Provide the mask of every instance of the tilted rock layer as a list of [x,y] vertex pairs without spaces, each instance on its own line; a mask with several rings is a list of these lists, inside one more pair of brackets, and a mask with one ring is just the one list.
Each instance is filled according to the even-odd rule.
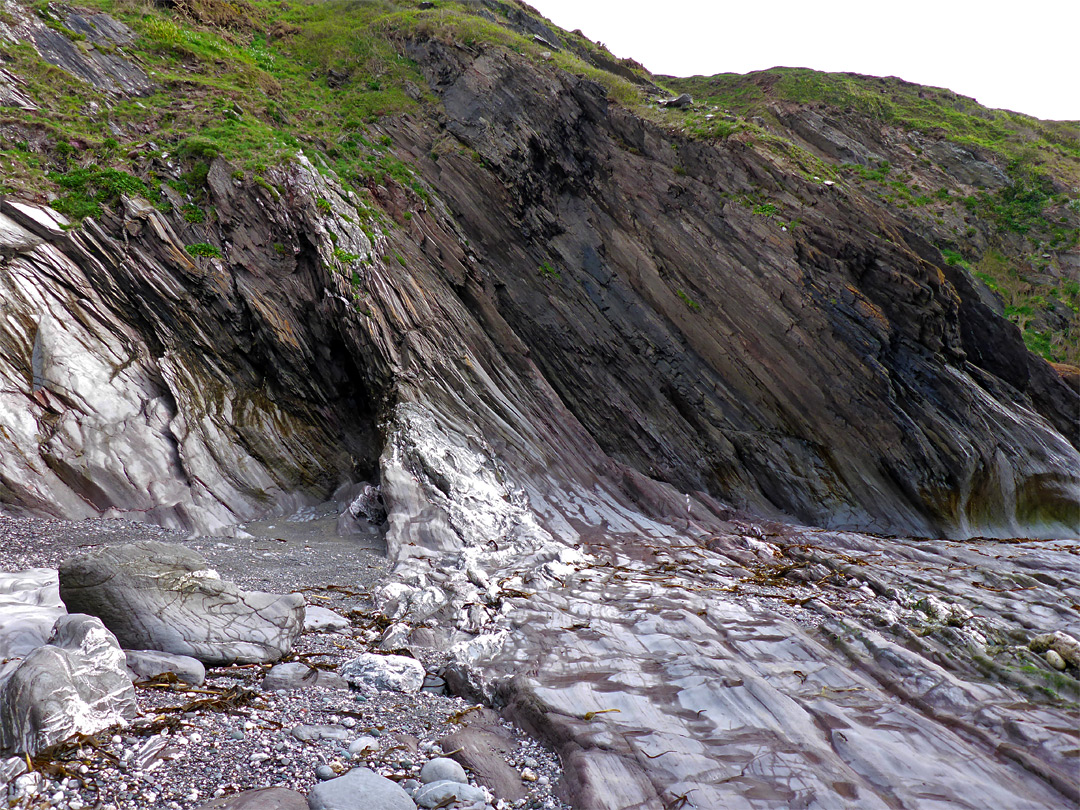
[[[1047,695],[1040,660],[1022,657],[1030,636],[1059,630],[1076,636],[1074,559],[1067,544],[923,541],[885,537],[1076,537],[1080,398],[984,301],[978,284],[880,206],[786,169],[741,141],[693,142],[612,104],[600,85],[495,47],[466,47],[419,36],[401,44],[424,73],[437,104],[423,116],[383,120],[376,129],[426,180],[425,194],[388,180],[366,190],[381,220],[326,167],[301,154],[257,183],[220,158],[211,163],[206,185],[220,257],[190,255],[191,224],[133,197],[69,232],[37,208],[4,204],[1,223],[0,498],[8,507],[69,517],[116,515],[205,530],[331,496],[342,484],[379,483],[388,552],[398,565],[379,599],[396,632],[451,648],[453,685],[498,706],[559,749],[577,807],[913,807],[933,800],[959,807],[1051,808],[1073,799],[1067,695]],[[789,228],[733,200],[762,191],[801,215]],[[801,520],[819,529],[760,522],[761,516]]]

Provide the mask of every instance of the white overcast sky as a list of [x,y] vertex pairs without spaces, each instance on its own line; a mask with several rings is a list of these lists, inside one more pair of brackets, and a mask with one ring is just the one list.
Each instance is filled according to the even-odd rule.
[[565,30],[581,29],[592,40],[604,42],[616,56],[636,58],[652,72],[684,76],[758,70],[778,65],[898,77],[922,84],[943,87],[974,98],[987,107],[1008,109],[1046,119],[1080,120],[1080,0],[834,0],[525,0]]

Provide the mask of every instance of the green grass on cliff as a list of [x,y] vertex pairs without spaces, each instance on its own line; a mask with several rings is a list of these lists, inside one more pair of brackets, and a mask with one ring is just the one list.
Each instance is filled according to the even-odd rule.
[[[858,140],[860,131],[877,132],[882,125],[910,133],[913,139],[908,146],[892,149],[907,165],[900,167],[884,162],[871,165],[833,164],[840,178],[878,200],[917,229],[927,240],[942,246],[951,263],[960,263],[999,294],[1007,317],[1019,326],[1029,348],[1045,358],[1080,365],[1080,333],[1066,265],[1052,266],[1053,255],[1078,250],[1080,241],[1080,125],[1076,122],[1041,121],[1018,113],[985,108],[976,101],[944,89],[916,85],[897,79],[787,68],[777,68],[753,73],[663,79],[671,89],[692,94],[701,108],[714,111],[712,124],[738,129],[753,119],[782,134],[785,114],[806,106],[826,111],[830,118]],[[959,184],[941,185],[946,176],[933,172],[933,161],[916,144],[946,140],[997,166],[1008,180],[1002,187],[959,191]],[[699,134],[700,113],[684,117],[691,134]]]
[[[212,224],[213,213],[201,196],[211,159],[221,155],[269,193],[280,193],[264,178],[269,168],[293,160],[299,151],[361,192],[391,179],[425,198],[430,194],[409,166],[397,159],[376,125],[385,117],[421,113],[435,104],[424,76],[408,56],[407,42],[433,38],[473,51],[497,47],[550,70],[558,68],[603,84],[611,100],[689,138],[716,140],[736,137],[802,177],[854,182],[898,211],[917,211],[930,223],[946,206],[1000,234],[994,254],[974,255],[959,236],[930,240],[963,254],[965,265],[997,291],[1031,347],[1048,358],[1080,362],[1080,340],[1073,330],[1047,326],[1045,314],[1073,306],[1067,286],[1039,276],[1043,251],[1075,248],[1080,237],[1067,197],[1049,179],[1072,185],[1074,197],[1080,196],[1080,135],[1075,124],[1040,121],[1005,111],[988,110],[958,94],[899,81],[795,69],[662,80],[579,35],[555,30],[565,46],[561,51],[514,30],[512,17],[530,8],[441,0],[426,9],[409,0],[177,0],[168,4],[138,0],[84,0],[76,6],[108,12],[132,27],[138,39],[119,50],[148,71],[157,89],[141,98],[114,98],[43,62],[31,45],[0,41],[0,58],[40,108],[35,112],[0,108],[0,193],[53,194],[54,206],[74,219],[98,215],[132,182],[166,208],[165,186],[186,196],[180,210],[186,221]],[[909,175],[887,166],[842,166],[823,161],[772,124],[775,103],[819,105],[937,137],[997,156],[1010,175],[1009,186],[963,198],[943,189],[919,188]],[[662,110],[641,89],[650,80],[694,95],[699,103],[690,111]],[[28,9],[63,34],[67,5],[42,0]],[[1012,235],[1020,238],[1022,248],[1003,247]]]
[[[76,144],[84,167],[94,163],[128,172],[132,163],[176,153],[191,166],[181,182],[172,184],[185,194],[197,193],[210,158],[219,155],[257,175],[305,149],[345,179],[358,184],[379,183],[388,175],[426,194],[409,169],[391,156],[369,129],[384,117],[414,112],[432,102],[426,80],[405,53],[408,39],[437,39],[471,48],[492,45],[603,82],[613,100],[639,104],[642,92],[629,80],[592,66],[571,53],[548,51],[545,46],[506,27],[476,3],[441,0],[428,9],[395,0],[297,0],[288,4],[264,0],[187,0],[165,7],[137,0],[86,0],[78,5],[110,13],[129,25],[139,37],[122,51],[148,71],[159,88],[146,98],[113,99],[44,62],[29,45],[0,43],[0,58],[12,64],[40,108],[36,113],[18,113],[20,126],[45,136],[37,159],[0,142],[0,165],[7,169],[4,190],[41,189],[42,173],[54,178],[77,165],[70,159],[57,160],[57,144]],[[76,218],[96,212],[101,200],[68,194],[67,212]],[[132,134],[126,140],[139,149],[138,156],[107,146],[118,141],[108,123]],[[46,5],[50,19],[63,19],[63,6]],[[87,104],[108,109],[108,115],[86,115]],[[184,146],[194,138],[207,147],[196,154]]]
[[947,138],[954,143],[979,149],[987,149],[1015,159],[1029,155],[1032,149],[1040,150],[1050,163],[1048,168],[1075,176],[1077,169],[1075,161],[1080,159],[1080,135],[1076,122],[1043,121],[1021,114],[983,107],[974,100],[945,89],[913,84],[893,77],[882,78],[843,73],[828,73],[798,68],[776,68],[748,74],[719,74],[711,77],[665,78],[667,84],[678,91],[691,93],[696,98],[743,116],[768,115],[770,103],[789,102],[801,104],[822,103],[838,109],[857,112],[880,122]]

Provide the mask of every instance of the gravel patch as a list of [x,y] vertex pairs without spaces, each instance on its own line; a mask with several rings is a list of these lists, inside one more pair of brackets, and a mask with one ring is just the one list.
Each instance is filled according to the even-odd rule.
[[[457,697],[427,692],[408,694],[309,687],[290,691],[262,691],[261,682],[270,664],[208,668],[206,681],[199,689],[164,678],[136,685],[141,716],[128,726],[62,745],[35,761],[35,771],[8,785],[13,807],[119,810],[192,810],[213,799],[255,788],[277,786],[306,793],[317,781],[362,765],[400,783],[419,779],[421,766],[444,753],[437,741],[480,719],[511,742],[507,762],[522,773],[528,798],[512,803],[486,793],[488,808],[567,809],[552,793],[562,771],[554,755],[520,730]],[[150,539],[182,544],[199,551],[219,574],[246,589],[303,593],[307,602],[334,610],[350,620],[341,631],[304,633],[286,659],[331,672],[364,652],[376,652],[386,622],[375,613],[372,592],[383,580],[390,566],[374,542],[337,538],[332,515],[309,510],[292,518],[243,525],[235,537],[190,537],[180,532],[120,521],[66,521],[0,516],[0,570],[17,571],[33,567],[57,567],[61,561],[100,546]],[[428,672],[434,674],[445,661],[439,650],[414,649]],[[330,726],[336,730],[322,738],[292,731],[298,726]]]

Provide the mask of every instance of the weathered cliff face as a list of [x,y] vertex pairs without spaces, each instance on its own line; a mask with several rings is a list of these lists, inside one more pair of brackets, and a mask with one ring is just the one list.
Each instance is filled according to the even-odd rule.
[[[1070,492],[1076,486],[1075,397],[1045,363],[1029,356],[1014,331],[993,317],[959,269],[947,266],[928,245],[880,210],[861,210],[841,189],[786,174],[747,147],[703,145],[667,135],[606,103],[599,86],[567,76],[548,75],[494,53],[474,57],[428,42],[412,48],[444,102],[446,131],[476,151],[500,182],[460,153],[435,154],[442,130],[411,127],[398,132],[431,183],[442,191],[495,281],[498,306],[568,407],[611,456],[684,491],[699,491],[762,512],[779,511],[816,524],[932,534],[1053,534],[1076,523]],[[732,199],[764,192],[792,217],[762,217]]]
[[[340,483],[373,474],[380,443],[374,427],[374,407],[330,313],[311,244],[296,242],[297,259],[286,267],[251,255],[251,240],[271,226],[274,213],[261,209],[258,198],[237,196],[237,209],[222,195],[222,210],[244,226],[234,248],[242,263],[228,270],[217,262],[188,256],[172,226],[158,211],[136,200],[126,202],[121,221],[94,223],[66,234],[46,211],[8,202],[0,215],[5,243],[1,375],[3,379],[4,446],[0,458],[0,480],[8,507],[72,518],[114,515],[192,529],[217,530],[243,519],[326,498]],[[278,215],[304,216],[281,208]]]
[[[256,182],[219,158],[206,178],[213,224],[192,223],[129,195],[107,215],[67,232],[42,208],[7,201],[0,211],[0,500],[6,508],[77,518],[113,514],[205,531],[328,497],[361,480],[382,485],[387,549],[397,566],[380,604],[419,641],[453,648],[457,688],[484,696],[560,748],[576,807],[892,807],[936,800],[958,807],[1051,807],[1069,795],[1068,704],[1041,695],[1019,668],[1037,666],[1014,648],[1034,631],[1078,628],[1066,605],[1079,600],[1068,543],[923,543],[839,530],[937,536],[1073,537],[1077,534],[1078,396],[980,298],[971,281],[893,217],[842,190],[791,173],[750,146],[687,141],[610,104],[599,85],[493,47],[465,48],[427,37],[406,43],[439,102],[428,114],[381,121],[379,128],[427,180],[425,196],[392,182],[353,189],[301,154]],[[732,202],[767,190],[775,217]],[[170,177],[181,168],[158,156],[146,168]],[[183,245],[206,242],[222,256],[193,257]],[[820,529],[759,521],[761,516],[803,521]]]

